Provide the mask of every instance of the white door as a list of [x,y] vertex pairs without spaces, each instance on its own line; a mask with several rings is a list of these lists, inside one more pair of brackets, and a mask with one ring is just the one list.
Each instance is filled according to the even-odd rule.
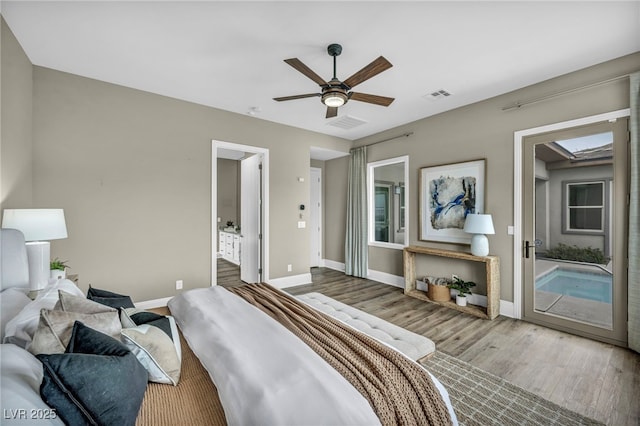
[[260,244],[261,222],[261,170],[262,154],[256,154],[241,161],[241,214],[240,277],[243,282],[250,283],[255,283],[260,282]]
[[321,260],[321,237],[322,233],[321,226],[321,169],[313,167],[310,170],[310,193],[309,220],[310,224],[309,228],[310,236],[310,267],[316,267],[320,266]]

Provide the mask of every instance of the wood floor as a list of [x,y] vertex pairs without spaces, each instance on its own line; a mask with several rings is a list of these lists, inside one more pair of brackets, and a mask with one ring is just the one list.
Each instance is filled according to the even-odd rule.
[[[288,288],[288,292],[295,295],[311,292],[319,292],[433,340],[438,350],[458,358],[564,407],[613,426],[624,425],[640,426],[640,355],[625,349],[560,332],[529,323],[500,316],[492,321],[484,320],[440,306],[405,296],[401,289],[364,279],[355,278],[327,268],[312,268],[313,284]],[[218,284],[225,285],[240,285],[238,267],[222,260],[218,260]]]

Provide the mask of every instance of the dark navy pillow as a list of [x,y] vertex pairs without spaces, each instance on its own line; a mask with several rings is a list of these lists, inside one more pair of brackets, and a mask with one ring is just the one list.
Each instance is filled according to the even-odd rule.
[[112,307],[117,309],[122,308],[131,308],[135,307],[130,297],[126,295],[123,295],[104,290],[92,288],[91,285],[87,293],[87,298],[98,303]]
[[74,325],[70,342],[64,354],[41,354],[37,356],[43,364],[44,377],[40,390],[42,399],[51,407],[55,409],[58,415],[66,424],[73,425],[87,424],[110,425],[134,425],[146,390],[148,373],[145,369],[125,345],[111,337],[88,327],[77,320]]

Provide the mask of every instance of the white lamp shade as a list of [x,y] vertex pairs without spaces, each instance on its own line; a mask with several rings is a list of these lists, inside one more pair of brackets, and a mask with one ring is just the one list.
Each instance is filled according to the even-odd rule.
[[4,209],[2,227],[21,230],[25,237],[25,241],[44,241],[67,238],[67,229],[63,209]]
[[466,218],[463,230],[468,233],[477,234],[495,234],[494,227],[492,221],[492,216],[489,214],[468,214]]

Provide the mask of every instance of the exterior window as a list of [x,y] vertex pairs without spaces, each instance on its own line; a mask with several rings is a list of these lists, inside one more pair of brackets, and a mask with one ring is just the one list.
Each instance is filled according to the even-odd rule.
[[390,185],[376,184],[375,191],[375,237],[376,241],[381,241],[388,242],[389,240],[390,205]]
[[605,189],[603,180],[596,182],[590,182],[568,183],[566,188],[567,194],[567,212],[566,231],[595,231],[604,232],[604,227]]
[[405,231],[405,186],[401,184],[402,185],[398,185],[397,190],[399,197],[399,212],[398,216],[399,220],[399,231]]

